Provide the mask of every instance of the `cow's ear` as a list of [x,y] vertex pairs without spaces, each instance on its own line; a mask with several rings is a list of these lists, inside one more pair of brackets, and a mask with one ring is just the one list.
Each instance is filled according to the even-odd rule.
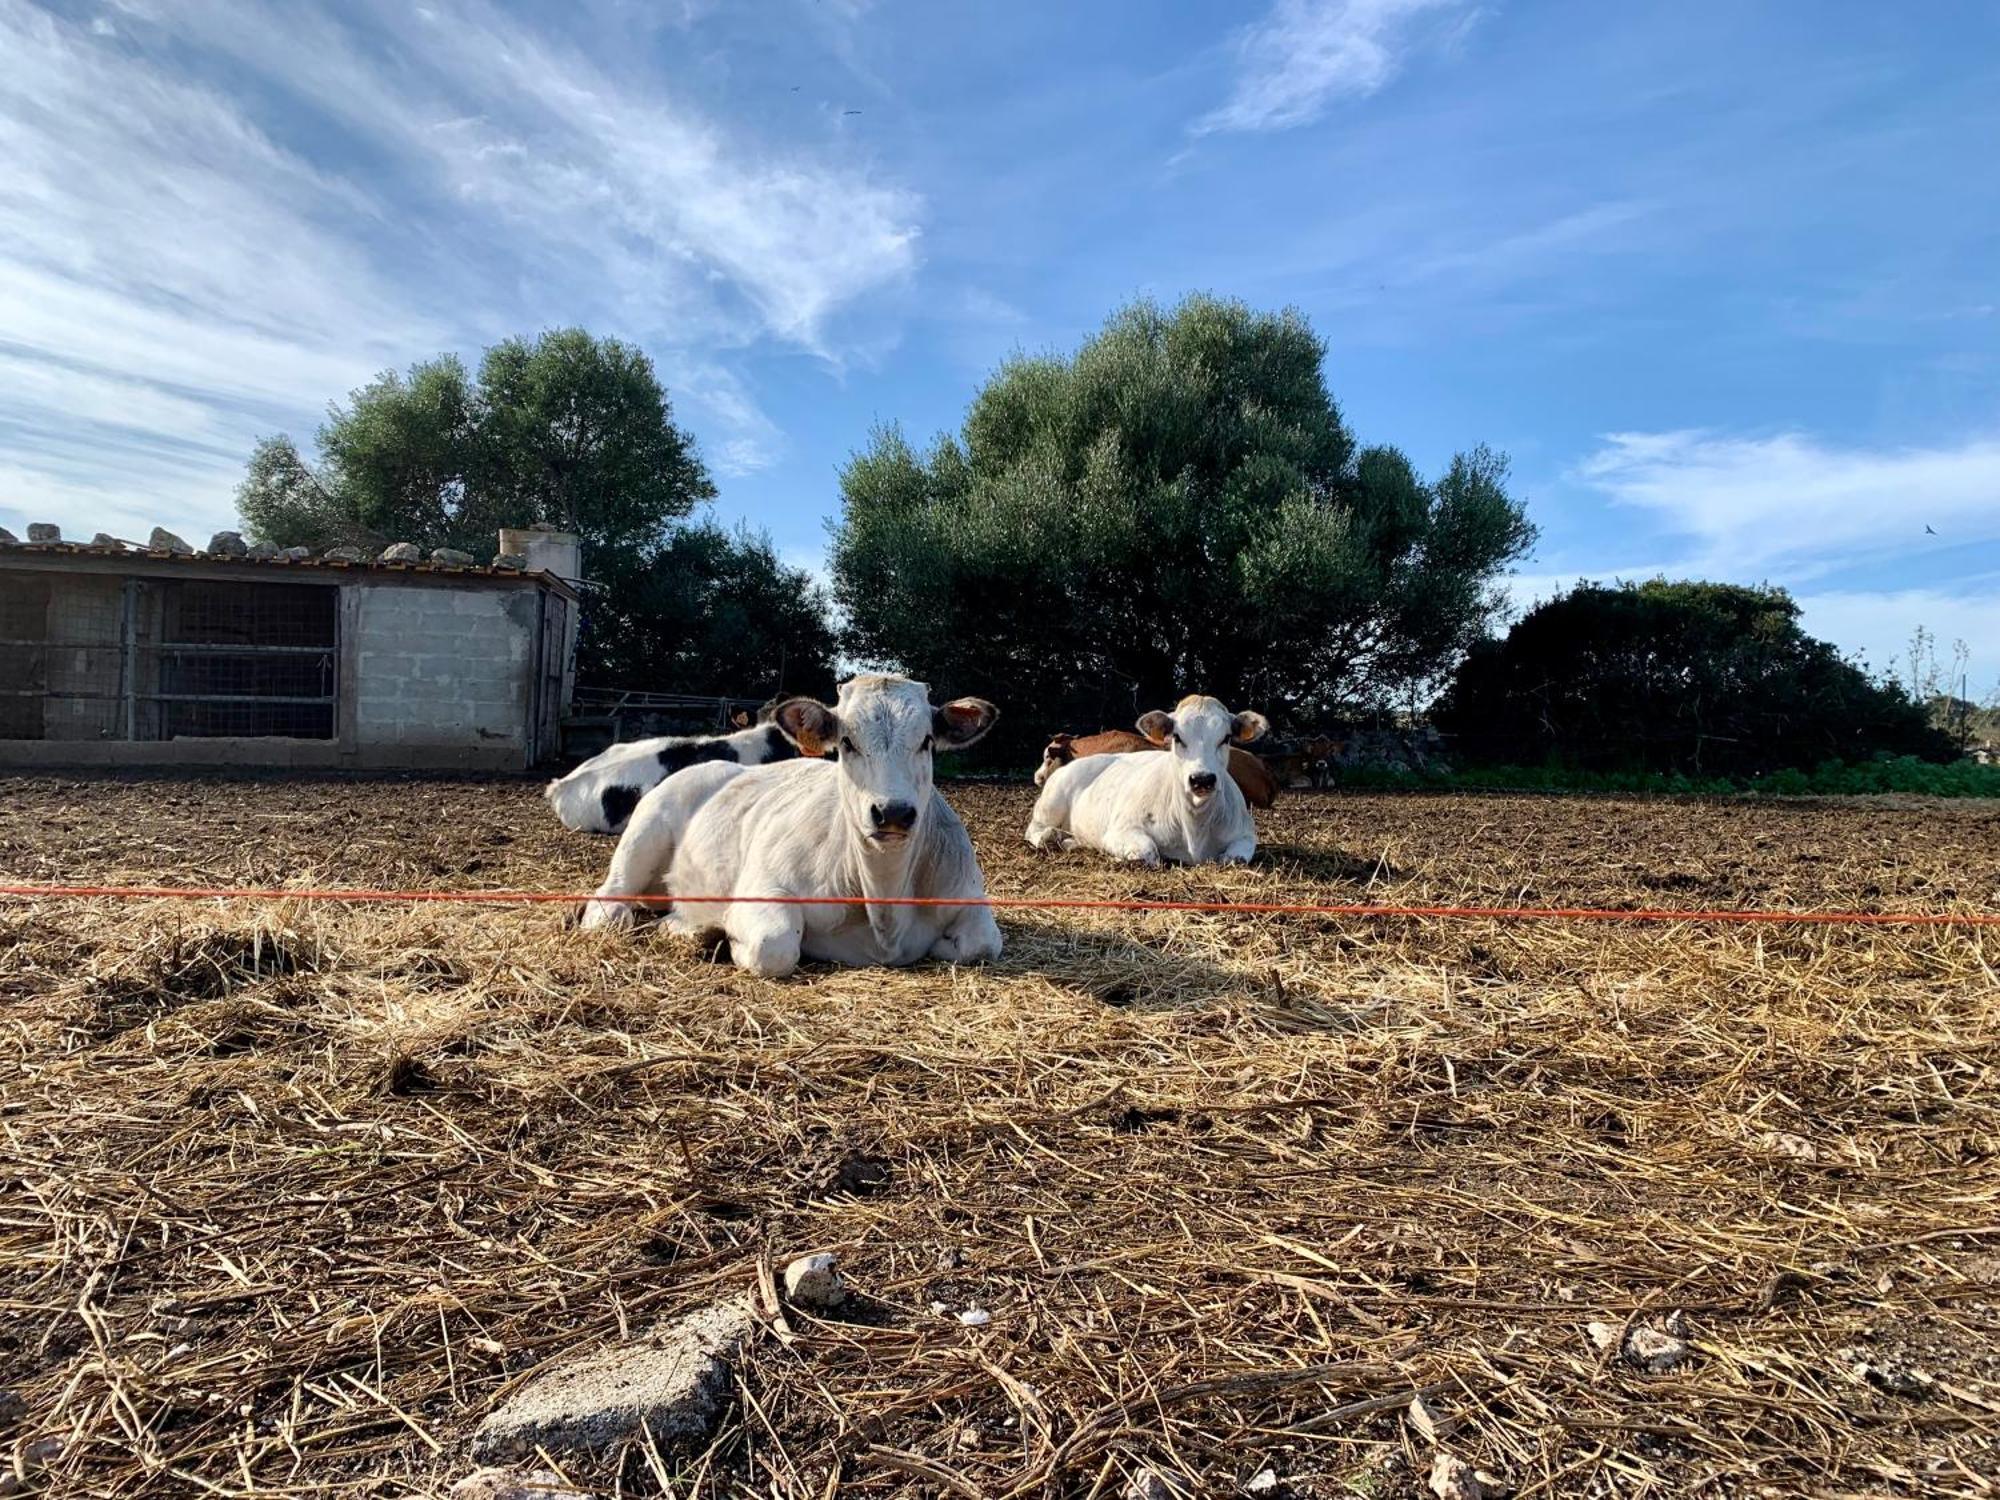
[[1232,724],[1231,737],[1235,742],[1245,744],[1252,743],[1263,737],[1269,730],[1269,721],[1261,714],[1250,710],[1235,715]]
[[811,698],[800,697],[786,700],[776,710],[772,720],[782,733],[795,744],[805,758],[818,758],[837,742],[840,730],[838,717],[831,708]]
[[955,700],[933,709],[933,736],[939,748],[956,750],[970,746],[984,736],[998,719],[998,709],[986,700],[968,697]]
[[1155,745],[1163,747],[1167,746],[1174,731],[1174,720],[1168,712],[1155,710],[1143,715],[1137,722],[1137,731]]

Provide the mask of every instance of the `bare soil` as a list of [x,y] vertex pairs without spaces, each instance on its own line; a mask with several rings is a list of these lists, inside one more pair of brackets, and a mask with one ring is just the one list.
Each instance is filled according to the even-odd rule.
[[[1007,912],[1003,960],[981,970],[833,971],[762,983],[655,931],[628,941],[570,930],[563,909],[0,900],[0,1476],[57,1496],[434,1494],[468,1470],[469,1433],[505,1386],[555,1354],[595,1347],[762,1282],[762,1267],[832,1249],[862,1298],[837,1322],[795,1312],[760,1336],[712,1445],[562,1471],[587,1493],[1111,1495],[1147,1466],[1222,1496],[1269,1468],[1290,1496],[1421,1495],[1439,1445],[1520,1494],[1991,1494],[2000,1474],[2000,930],[1663,927],[1116,912]],[[996,894],[1692,908],[2000,911],[2000,808],[1962,804],[1702,803],[1292,793],[1259,820],[1265,850],[1251,869],[1144,871],[1026,849],[1027,787],[953,786]],[[561,830],[525,780],[105,776],[0,778],[0,880],[588,890],[612,844]],[[1590,1322],[1668,1330],[1689,1349],[1677,1368],[1652,1374],[1592,1344]],[[1438,1421],[1429,1434],[1406,1411],[1419,1392]]]

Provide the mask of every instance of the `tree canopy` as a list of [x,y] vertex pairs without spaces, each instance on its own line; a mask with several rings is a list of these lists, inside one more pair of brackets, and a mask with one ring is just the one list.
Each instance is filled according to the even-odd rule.
[[1490,762],[1557,763],[1583,769],[1743,775],[1890,754],[1949,760],[1953,747],[1928,721],[1927,710],[1895,682],[1876,682],[1829,644],[1801,631],[1798,606],[1782,589],[1657,579],[1613,588],[1586,583],[1529,611],[1502,639],[1482,642],[1469,653],[1434,716],[1467,757]]
[[854,655],[1001,701],[1025,732],[1119,722],[1194,690],[1293,717],[1393,696],[1446,671],[1496,615],[1498,573],[1530,545],[1534,531],[1506,489],[1506,461],[1479,447],[1427,482],[1395,448],[1357,446],[1323,381],[1324,344],[1297,313],[1256,313],[1242,303],[1198,295],[1169,310],[1143,300],[1119,312],[1072,356],[1015,357],[975,396],[961,430],[918,452],[895,426],[880,429],[844,469],[831,564]]
[[549,523],[579,536],[588,588],[583,605],[582,671],[599,684],[682,692],[750,693],[830,680],[833,654],[824,594],[803,571],[782,566],[764,538],[687,520],[717,493],[690,437],[679,428],[648,356],[632,346],[575,328],[505,341],[485,351],[476,378],[450,353],[380,377],[329,408],[310,462],[288,435],[262,439],[252,453],[237,499],[246,531],[281,545],[381,547],[394,540],[492,555],[499,528]]

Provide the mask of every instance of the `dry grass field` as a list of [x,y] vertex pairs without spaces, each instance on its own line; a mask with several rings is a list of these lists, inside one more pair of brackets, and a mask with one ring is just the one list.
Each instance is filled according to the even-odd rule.
[[[1186,1478],[1190,1494],[1309,1496],[1424,1496],[1438,1447],[1494,1475],[1515,1495],[1992,1495],[2000,1474],[2000,930],[1580,926],[1094,912],[1005,913],[1006,957],[985,970],[828,971],[761,983],[655,932],[629,942],[568,931],[560,909],[0,902],[0,1487],[61,1497],[432,1495],[468,1471],[467,1436],[504,1387],[552,1355],[608,1342],[760,1282],[764,1266],[831,1249],[860,1296],[839,1322],[794,1313],[758,1335],[713,1444],[565,1474],[581,1491],[772,1496],[1116,1496],[1141,1467]],[[1974,806],[1744,805],[1293,794],[1261,821],[1266,851],[1249,870],[1141,872],[1025,848],[1026,787],[955,787],[996,894],[2000,910],[2000,809]],[[14,880],[587,888],[611,844],[560,830],[524,781],[0,779],[0,874]],[[1619,1352],[1630,1329],[1680,1340],[1685,1356],[1654,1373]]]

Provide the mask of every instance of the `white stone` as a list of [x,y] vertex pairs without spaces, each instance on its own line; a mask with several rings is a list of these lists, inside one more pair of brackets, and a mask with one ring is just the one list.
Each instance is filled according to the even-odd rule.
[[1508,1488],[1504,1481],[1447,1453],[1441,1452],[1436,1455],[1429,1478],[1429,1487],[1440,1500],[1496,1500],[1507,1493]]
[[457,549],[441,547],[433,550],[430,555],[431,562],[441,565],[463,567],[477,566],[475,557],[471,554]]
[[1136,1471],[1124,1491],[1125,1500],[1192,1500],[1192,1489],[1179,1477],[1147,1466]]
[[784,1293],[787,1301],[806,1310],[821,1311],[836,1308],[846,1300],[847,1292],[838,1268],[836,1257],[831,1254],[821,1253],[798,1258],[787,1264],[783,1274]]
[[1245,1493],[1255,1496],[1273,1495],[1278,1490],[1280,1483],[1279,1477],[1273,1469],[1265,1468],[1250,1478],[1243,1486]]
[[422,560],[422,550],[414,544],[406,542],[396,542],[383,549],[378,560],[383,562],[400,563],[414,563]]
[[322,554],[323,560],[356,563],[364,561],[364,555],[359,548],[349,545],[344,545],[329,549]]
[[280,555],[289,560],[296,561],[309,560],[313,555],[313,549],[306,546],[294,546],[283,549]]
[[1762,1132],[1754,1138],[1754,1143],[1766,1151],[1803,1162],[1817,1162],[1820,1153],[1811,1141],[1796,1134],[1780,1131]]
[[990,1323],[992,1316],[986,1309],[975,1306],[965,1309],[958,1314],[959,1323],[969,1327],[979,1327]]

